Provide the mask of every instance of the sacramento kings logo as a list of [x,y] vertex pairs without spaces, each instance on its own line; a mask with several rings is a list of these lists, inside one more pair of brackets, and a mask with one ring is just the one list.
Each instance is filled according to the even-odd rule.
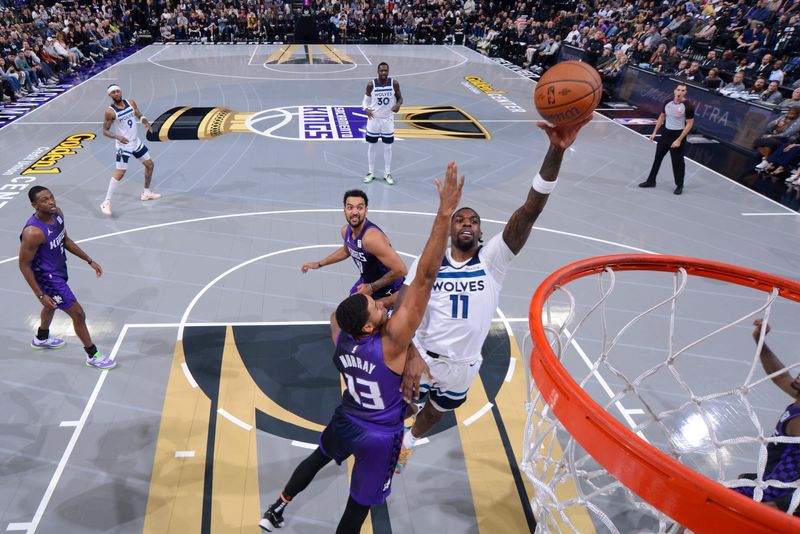
[[250,130],[263,136],[277,139],[313,141],[358,140],[363,139],[368,117],[364,111],[358,106],[292,106],[267,110],[255,113],[245,123]]

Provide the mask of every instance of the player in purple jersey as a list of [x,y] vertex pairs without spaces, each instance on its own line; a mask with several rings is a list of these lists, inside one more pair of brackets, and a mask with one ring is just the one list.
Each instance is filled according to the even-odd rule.
[[[763,475],[763,481],[772,480],[789,483],[793,483],[800,479],[800,442],[772,442],[767,445],[767,460]],[[787,406],[779,419],[773,436],[800,437],[800,375],[793,377],[786,371],[772,377],[773,382],[782,390],[794,399],[793,403]],[[789,508],[795,488],[784,488],[769,486],[763,489],[762,503],[785,511]],[[761,363],[768,376],[785,368],[785,366],[764,342],[760,354]],[[752,334],[757,345],[761,337],[762,328],[766,337],[770,330],[769,325],[763,325],[761,320],[756,320],[754,324],[755,328]],[[732,488],[738,492],[752,498],[755,488],[751,486]],[[738,476],[753,480],[758,477],[754,472]],[[794,515],[800,515],[799,511],[795,509]]]
[[443,184],[436,180],[440,203],[431,233],[419,261],[417,276],[407,289],[402,309],[395,312],[389,321],[387,309],[383,302],[361,293],[355,293],[343,301],[331,317],[331,334],[336,347],[333,360],[347,387],[330,422],[321,435],[318,448],[297,467],[279,497],[265,512],[258,525],[269,532],[284,525],[283,512],[290,501],[306,488],[320,470],[333,459],[339,465],[351,455],[355,456],[350,487],[350,496],[336,532],[340,534],[358,534],[372,505],[383,504],[391,491],[391,482],[403,435],[403,419],[407,406],[399,390],[408,346],[425,310],[445,250],[450,219],[460,199],[464,178],[458,179],[456,166],[452,161],[448,166]]
[[87,354],[86,365],[101,369],[110,369],[116,366],[116,362],[101,355],[92,341],[86,324],[84,311],[67,284],[68,279],[65,250],[87,262],[95,270],[97,278],[102,275],[102,267],[89,257],[66,233],[63,214],[57,206],[53,195],[48,189],[41,186],[34,186],[29,191],[29,199],[36,212],[28,220],[20,236],[19,267],[26,281],[42,305],[40,328],[31,343],[33,349],[57,349],[63,347],[65,342],[61,339],[49,337],[49,328],[56,309],[61,309],[72,318],[75,332],[83,344]]
[[[362,190],[350,190],[345,193],[343,199],[345,217],[348,223],[342,227],[341,232],[344,245],[320,261],[306,263],[300,268],[303,273],[352,258],[359,270],[361,276],[351,289],[351,294],[358,292],[378,300],[393,294],[401,289],[407,269],[403,261],[392,247],[390,241],[378,226],[367,220],[368,208],[368,197]],[[386,303],[388,307],[393,303],[393,299]]]

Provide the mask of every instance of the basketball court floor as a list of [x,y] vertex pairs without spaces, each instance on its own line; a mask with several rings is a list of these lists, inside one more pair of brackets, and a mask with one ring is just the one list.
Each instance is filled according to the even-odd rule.
[[[354,266],[346,262],[302,275],[300,265],[322,258],[340,244],[342,193],[360,187],[370,196],[370,219],[382,227],[408,264],[422,250],[438,200],[433,182],[453,159],[467,178],[462,203],[479,211],[486,237],[495,235],[523,200],[548,146],[532,104],[533,82],[466,48],[438,46],[219,46],[148,46],[0,131],[0,341],[4,362],[0,385],[0,528],[13,533],[256,533],[261,510],[274,500],[296,464],[310,452],[341,395],[341,383],[332,364],[327,319],[357,277]],[[519,472],[525,418],[528,305],[535,288],[554,269],[589,256],[638,252],[702,257],[796,279],[800,263],[800,215],[688,160],[685,194],[673,196],[671,168],[666,159],[656,189],[640,190],[655,148],[638,134],[597,114],[566,155],[556,191],[507,277],[493,330],[484,349],[485,363],[466,403],[417,449],[406,473],[395,477],[388,505],[374,509],[363,532],[511,533],[532,531],[531,487]],[[39,305],[17,270],[18,236],[31,210],[25,189],[35,184],[50,187],[65,215],[68,233],[106,271],[98,280],[87,265],[70,258],[70,284],[85,309],[96,345],[119,362],[117,370],[99,373],[82,365],[83,351],[65,314],[58,314],[50,330],[65,337],[68,347],[56,352],[33,352],[28,345],[38,323]],[[114,196],[112,219],[98,211],[114,166],[114,142],[101,134],[110,83],[116,83],[158,127],[158,141],[147,141],[156,166],[152,188],[164,195],[160,201],[140,202],[142,166],[135,161]],[[398,182],[362,184],[367,159],[358,105],[381,60],[388,62],[406,100],[398,118],[392,173]],[[717,391],[737,388],[753,360],[750,320],[730,329],[722,342],[694,350],[684,372],[694,380]],[[287,511],[286,533],[333,532],[348,497],[347,466],[328,466]],[[696,337],[759,306],[763,297],[711,282],[690,287],[676,331]],[[772,310],[770,345],[789,364],[800,358],[796,309],[782,305]],[[624,283],[611,315],[660,299],[673,282],[641,276]],[[658,317],[623,343],[629,355],[617,364],[635,374],[638,355],[666,351]],[[750,399],[768,433],[787,401],[767,383]],[[730,454],[727,475],[754,470],[756,457],[748,450]],[[675,384],[662,376],[648,386],[665,406],[675,401]],[[724,403],[709,409],[725,420],[736,421],[737,406]],[[653,526],[629,517],[622,532],[648,532]],[[598,345],[599,335],[591,328],[580,342],[588,353]],[[653,443],[681,439],[679,420],[674,436],[648,436]],[[597,287],[586,287],[583,308],[596,299]],[[604,403],[598,377],[587,384]],[[382,150],[378,150],[377,172],[382,173]]]

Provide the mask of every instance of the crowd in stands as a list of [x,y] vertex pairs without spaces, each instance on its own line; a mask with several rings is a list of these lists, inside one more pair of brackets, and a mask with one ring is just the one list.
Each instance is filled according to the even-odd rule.
[[486,26],[480,20],[468,31],[469,39],[478,38],[477,48],[506,58],[539,73],[556,62],[559,47],[570,46],[581,50],[583,59],[597,67],[607,88],[611,90],[630,65],[682,80],[690,84],[730,97],[754,102],[781,111],[781,116],[770,123],[754,148],[763,158],[756,169],[800,188],[800,27],[800,0],[694,0],[591,2],[581,0],[572,4],[551,6],[516,3]]
[[[584,60],[596,66],[606,83],[612,86],[629,65],[652,70],[734,98],[750,100],[788,111],[800,103],[800,0],[595,0],[292,0],[73,0],[52,4],[31,0],[0,0],[0,67],[4,93],[11,98],[33,91],[121,46],[137,36],[164,42],[210,43],[233,42],[290,42],[301,17],[315,21],[319,43],[390,43],[463,44],[506,59],[539,73],[555,63],[561,47],[568,45],[582,50]],[[765,161],[791,145],[798,141],[797,128],[784,127],[777,133],[764,133],[780,139],[784,145],[766,147],[761,170],[796,168],[795,159],[773,163]]]
[[95,2],[45,4],[30,2],[4,2],[0,0],[0,82],[2,86],[1,99],[13,102],[25,95],[34,94],[50,85],[61,83],[69,77],[89,69],[96,61],[121,48],[133,39],[134,25],[127,6],[109,1],[105,3]]

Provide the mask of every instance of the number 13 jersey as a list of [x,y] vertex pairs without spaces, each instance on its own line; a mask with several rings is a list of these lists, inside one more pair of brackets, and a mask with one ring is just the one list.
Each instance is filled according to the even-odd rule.
[[[421,323],[416,332],[415,341],[419,347],[454,360],[474,360],[480,358],[482,346],[488,334],[495,311],[498,305],[503,282],[509,265],[514,255],[502,238],[502,234],[498,234],[481,247],[473,258],[461,263],[455,262],[448,248],[433,286],[430,299]],[[405,285],[410,285],[416,274],[418,259],[413,262],[405,281]]]
[[383,352],[381,331],[369,336],[357,339],[343,331],[338,335],[333,362],[345,381],[346,389],[343,394],[341,403],[344,411],[354,422],[366,428],[387,432],[402,430],[406,406],[400,391],[401,377],[385,365]]

